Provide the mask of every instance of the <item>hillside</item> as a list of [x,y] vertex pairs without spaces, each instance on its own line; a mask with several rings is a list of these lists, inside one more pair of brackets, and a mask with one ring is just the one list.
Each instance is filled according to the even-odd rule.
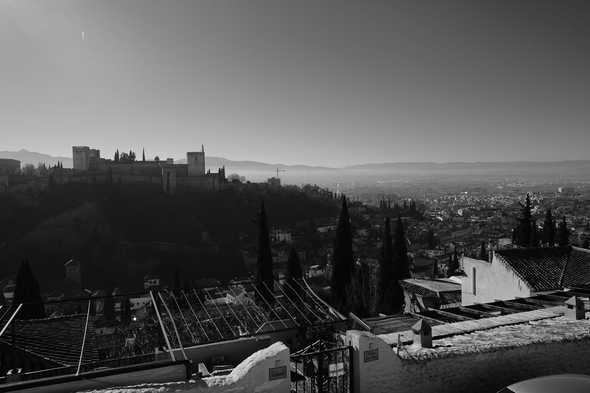
[[213,278],[224,280],[247,274],[240,251],[240,236],[255,237],[256,229],[254,219],[261,200],[265,201],[271,226],[293,224],[300,221],[324,217],[334,217],[337,213],[337,203],[333,200],[312,198],[295,188],[270,189],[260,185],[250,185],[218,192],[194,192],[173,196],[162,193],[158,187],[144,186],[67,184],[37,195],[21,194],[0,194],[0,278],[14,273],[21,258],[28,258],[46,290],[58,287],[63,279],[63,263],[73,256],[83,262],[83,278],[86,287],[95,288],[118,286],[133,290],[141,289],[144,274],[158,274],[169,284],[177,268],[186,280]]

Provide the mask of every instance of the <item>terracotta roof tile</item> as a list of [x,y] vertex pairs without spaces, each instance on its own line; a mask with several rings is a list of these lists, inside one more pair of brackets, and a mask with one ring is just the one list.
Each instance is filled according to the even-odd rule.
[[559,289],[573,286],[590,284],[590,251],[575,247],[557,247],[553,248],[533,248],[511,249],[496,251],[496,255],[513,270],[523,280],[535,291],[543,291]]

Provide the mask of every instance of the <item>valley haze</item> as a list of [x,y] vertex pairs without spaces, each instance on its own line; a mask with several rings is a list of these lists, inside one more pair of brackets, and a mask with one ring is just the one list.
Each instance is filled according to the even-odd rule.
[[[252,182],[262,182],[277,174],[279,168],[279,176],[284,184],[316,184],[332,188],[338,183],[350,183],[357,186],[362,185],[415,182],[459,182],[492,182],[516,180],[541,181],[545,183],[590,182],[590,160],[552,161],[473,162],[393,162],[369,163],[338,167],[303,165],[291,165],[244,160],[233,160],[221,157],[206,157],[206,167],[213,170],[225,166],[227,175],[237,173]],[[21,165],[42,163],[53,165],[60,161],[66,169],[72,167],[72,157],[54,156],[22,149],[17,151],[0,151],[0,158],[9,158],[21,161]],[[186,163],[186,158],[177,158],[175,163]]]

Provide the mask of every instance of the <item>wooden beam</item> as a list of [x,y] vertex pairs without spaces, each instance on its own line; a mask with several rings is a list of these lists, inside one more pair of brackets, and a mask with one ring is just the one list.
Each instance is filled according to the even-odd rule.
[[563,305],[567,299],[566,299],[559,301],[555,301],[547,299],[531,298],[524,299],[528,302],[536,304],[545,307],[549,307],[559,305]]
[[532,311],[537,310],[541,307],[539,307],[535,305],[522,303],[513,301],[507,301],[502,301],[503,304],[509,306],[507,307],[512,307],[518,309],[522,311]]
[[479,317],[487,318],[497,316],[494,314],[490,313],[462,306],[461,306],[457,308],[466,313],[469,313],[473,315],[477,315]]
[[479,304],[479,306],[492,310],[495,310],[504,312],[509,314],[521,312],[521,310],[517,310],[509,308],[496,305],[486,304],[488,303],[485,304],[481,303],[483,304]]
[[538,295],[547,298],[552,301],[553,301],[558,304],[564,303],[569,297],[568,298],[564,298],[561,296],[559,296],[551,294],[545,294],[541,295]]
[[409,312],[408,314],[414,317],[419,319],[423,319],[438,325],[439,324],[447,324],[448,322],[434,318],[422,315],[417,313]]
[[433,312],[435,313],[446,317],[455,319],[459,321],[467,321],[475,319],[473,318],[462,315],[456,314],[448,311],[448,310],[444,311],[439,309],[428,309],[428,311]]

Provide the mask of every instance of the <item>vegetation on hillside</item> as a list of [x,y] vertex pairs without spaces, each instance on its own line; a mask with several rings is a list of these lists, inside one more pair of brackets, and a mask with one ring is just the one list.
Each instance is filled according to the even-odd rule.
[[80,259],[82,266],[82,285],[86,288],[118,287],[130,290],[141,289],[144,274],[157,274],[165,283],[172,284],[174,271],[181,271],[184,279],[191,281],[204,278],[229,279],[252,273],[245,270],[240,248],[240,239],[244,236],[254,238],[257,230],[255,223],[256,213],[262,200],[272,221],[270,226],[286,226],[303,221],[334,216],[337,211],[337,204],[333,199],[308,195],[296,187],[272,188],[262,184],[249,184],[220,191],[194,191],[170,195],[164,194],[158,186],[109,184],[63,184],[38,193],[0,193],[0,278],[15,274],[19,262],[26,257],[39,278],[43,291],[62,286],[64,274],[63,263],[72,258]]

